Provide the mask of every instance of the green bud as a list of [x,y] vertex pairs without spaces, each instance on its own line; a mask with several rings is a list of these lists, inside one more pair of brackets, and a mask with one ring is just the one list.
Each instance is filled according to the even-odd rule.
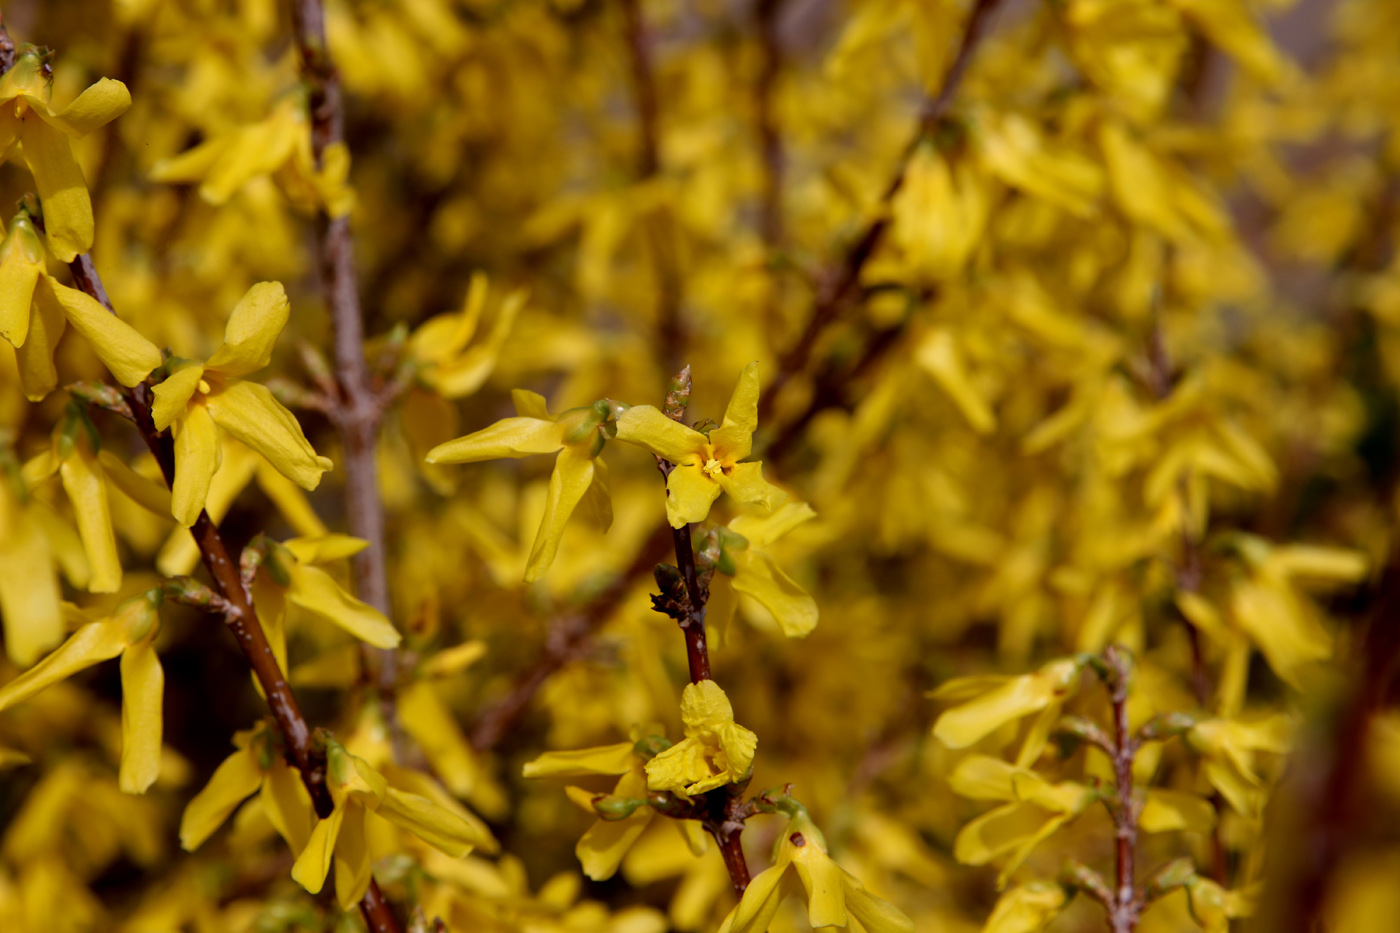
[[646,802],[640,799],[604,795],[593,800],[593,806],[600,819],[610,822],[623,820],[630,816]]

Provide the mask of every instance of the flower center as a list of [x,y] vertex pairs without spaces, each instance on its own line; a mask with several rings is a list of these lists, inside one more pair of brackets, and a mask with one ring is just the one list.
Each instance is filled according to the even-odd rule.
[[198,391],[202,394],[209,394],[212,390],[210,383],[204,379],[200,379],[197,386]]
[[712,476],[718,476],[724,472],[723,464],[718,460],[711,458],[706,461],[702,468],[702,471]]

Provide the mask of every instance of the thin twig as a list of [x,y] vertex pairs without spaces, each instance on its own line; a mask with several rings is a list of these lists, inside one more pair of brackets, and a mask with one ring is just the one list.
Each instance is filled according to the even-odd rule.
[[1115,888],[1110,892],[1109,917],[1113,933],[1132,933],[1136,929],[1142,906],[1135,878],[1135,864],[1139,810],[1133,787],[1133,763],[1139,745],[1129,730],[1127,705],[1132,662],[1126,652],[1111,644],[1104,653],[1109,675],[1106,681],[1113,709],[1113,762],[1116,790],[1115,799],[1109,809],[1115,828]]
[[[359,597],[387,616],[391,615],[386,564],[385,521],[376,461],[376,445],[384,411],[364,356],[364,326],[358,290],[358,277],[349,214],[331,217],[323,207],[317,217],[318,265],[334,331],[335,372],[338,389],[329,413],[344,443],[347,519],[351,535],[365,540],[369,545],[352,558]],[[344,113],[339,78],[325,38],[322,0],[291,0],[292,19],[303,79],[308,89],[313,154],[318,168],[328,146],[344,143]],[[393,699],[398,674],[396,656],[392,649],[370,649],[386,721],[394,726]]]

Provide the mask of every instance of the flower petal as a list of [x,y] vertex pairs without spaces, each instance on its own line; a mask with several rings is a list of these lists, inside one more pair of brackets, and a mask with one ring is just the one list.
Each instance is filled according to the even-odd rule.
[[727,933],[764,933],[769,929],[782,899],[781,882],[789,863],[783,860],[755,876],[744,893],[739,903],[725,920],[721,929]]
[[63,459],[59,468],[62,485],[74,509],[75,518],[90,568],[88,591],[96,593],[110,593],[119,590],[122,580],[122,567],[118,553],[104,474],[84,437],[74,438],[73,454]]
[[842,870],[845,893],[845,908],[869,933],[913,933],[915,927],[912,919],[888,902],[869,893],[859,881],[847,872]]
[[264,777],[260,797],[264,811],[281,836],[286,840],[294,853],[301,854],[305,849],[312,833],[315,815],[310,797],[297,772],[280,759],[276,759]]
[[348,806],[355,806],[359,811],[356,816],[361,818],[363,811],[358,804],[342,803],[335,808],[330,816],[317,822],[305,847],[294,863],[291,876],[310,893],[315,894],[320,892],[330,868],[336,842]]
[[204,365],[193,363],[176,369],[165,379],[153,387],[154,400],[152,406],[153,423],[157,430],[166,430],[184,412],[196,392],[204,374]]
[[616,872],[624,856],[648,825],[656,812],[650,807],[644,805],[624,819],[616,821],[597,820],[576,843],[575,853],[580,862],[585,875],[595,881],[602,881],[612,877]]
[[613,745],[576,750],[546,752],[523,766],[522,775],[527,778],[560,777],[571,777],[591,775],[620,775],[628,773],[634,765],[634,746],[632,742],[624,742]]
[[322,474],[333,467],[331,461],[317,455],[307,440],[294,415],[278,402],[264,386],[249,382],[235,381],[209,396],[207,403],[210,414],[218,424],[236,438],[265,457],[271,465],[289,479],[306,489],[316,489]]
[[94,224],[90,197],[82,171],[73,154],[70,140],[60,129],[49,125],[35,113],[23,121],[20,132],[25,158],[33,177],[42,208],[47,239],[51,253],[63,263],[72,262],[78,254],[90,250],[93,241]]
[[131,97],[127,88],[121,81],[104,78],[89,87],[61,111],[47,118],[48,122],[73,137],[82,137],[103,126],[122,115],[131,105]]
[[212,835],[242,801],[257,792],[263,780],[263,772],[259,764],[256,749],[251,746],[237,751],[222,762],[201,791],[191,800],[184,810],[180,827],[181,847],[187,851],[193,851]]
[[60,601],[60,592],[51,549],[39,526],[11,500],[0,493],[0,520],[7,530],[0,538],[0,618],[3,622],[6,653],[17,666],[26,668],[33,664],[43,652],[62,641],[64,630]]
[[772,614],[785,635],[790,638],[804,637],[814,629],[818,620],[818,607],[813,598],[782,571],[768,554],[755,553],[740,563],[732,582],[734,590],[755,600]]
[[688,465],[676,465],[667,480],[668,497],[666,502],[667,518],[673,528],[679,528],[688,523],[704,521],[707,517],[711,506],[721,493],[721,486],[702,470],[697,463]]
[[171,492],[172,514],[176,521],[188,529],[193,525],[204,508],[211,480],[219,465],[220,451],[216,427],[205,406],[201,404],[194,404],[173,425],[176,470]]
[[743,504],[761,504],[771,511],[783,502],[787,497],[787,493],[763,479],[762,474],[761,462],[735,464],[730,470],[720,473],[716,478],[719,484],[730,497]]
[[567,444],[558,454],[549,486],[545,510],[529,557],[524,576],[525,582],[533,582],[541,578],[554,560],[567,521],[594,480],[594,461],[587,451]]
[[481,837],[472,825],[445,808],[422,796],[406,793],[390,786],[386,791],[375,813],[380,816],[407,830],[443,853],[455,858],[465,856],[478,844]]
[[721,427],[710,433],[710,439],[718,455],[722,450],[726,458],[733,460],[742,460],[750,454],[752,447],[752,435],[757,427],[757,410],[759,395],[758,363],[752,361],[742,371],[726,410]]
[[617,439],[641,446],[675,464],[690,463],[698,464],[707,442],[706,438],[698,432],[668,417],[654,406],[640,405],[627,409],[617,420]]
[[59,647],[36,665],[0,688],[0,710],[6,709],[26,700],[46,688],[84,669],[120,655],[127,645],[127,637],[121,626],[104,621],[83,625]]
[[124,386],[133,387],[143,380],[163,361],[159,349],[131,326],[117,317],[84,292],[64,286],[45,276],[40,287],[50,289],[70,323],[82,334],[93,351],[118,381]]
[[57,373],[53,362],[54,352],[67,324],[63,311],[50,290],[38,286],[34,293],[34,310],[24,345],[16,350],[16,359],[23,391],[30,401],[41,401],[57,384]]
[[793,839],[794,849],[792,863],[808,895],[808,918],[812,927],[836,926],[846,927],[847,920],[842,873],[840,868],[814,839],[807,839],[799,846]]
[[552,421],[546,421],[530,417],[515,417],[501,420],[477,432],[436,446],[424,458],[430,463],[461,463],[503,458],[516,458],[552,452],[563,446],[563,428]]
[[120,665],[123,697],[122,706],[122,745],[119,778],[120,789],[126,793],[143,794],[159,776],[162,734],[163,669],[150,640],[146,639],[130,646],[122,654]]
[[310,613],[336,625],[368,644],[385,649],[397,647],[402,636],[382,613],[344,591],[329,574],[317,567],[298,564],[290,568],[291,584],[287,597],[289,602]]
[[351,818],[343,823],[335,845],[334,856],[336,899],[342,910],[352,910],[367,890],[371,877],[371,865],[370,854],[366,839],[364,820]]
[[261,369],[269,364],[274,346],[289,317],[291,305],[280,282],[261,282],[252,286],[235,306],[226,325],[224,342],[205,364],[205,368],[232,377],[240,377]]
[[38,279],[44,268],[42,256],[33,255],[37,240],[29,231],[13,229],[0,246],[0,335],[17,348],[24,344],[29,330],[33,293]]
[[171,493],[166,486],[138,473],[108,450],[104,449],[97,453],[97,459],[107,480],[127,497],[156,515],[165,518],[171,514]]

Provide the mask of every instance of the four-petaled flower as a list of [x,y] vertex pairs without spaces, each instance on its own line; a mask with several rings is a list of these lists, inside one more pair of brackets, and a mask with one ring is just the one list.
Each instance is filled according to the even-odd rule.
[[675,465],[667,481],[667,517],[673,528],[704,520],[722,491],[743,504],[760,503],[771,510],[783,501],[787,494],[762,478],[761,462],[741,463],[752,452],[752,435],[757,426],[757,407],[759,388],[756,362],[743,369],[720,426],[705,435],[670,418],[655,407],[647,405],[635,406],[622,413],[617,420],[617,438],[644,447]]
[[329,459],[316,455],[296,419],[264,386],[239,379],[268,365],[275,342],[289,318],[289,302],[280,283],[266,282],[252,286],[233,310],[226,327],[224,342],[207,362],[181,361],[172,365],[172,374],[154,389],[153,419],[158,430],[173,426],[177,470],[172,488],[172,514],[184,527],[192,526],[203,508],[211,480],[219,464],[219,444],[215,424],[264,456],[278,471],[305,489],[315,489],[323,472],[333,467]]
[[65,263],[91,248],[94,235],[94,222],[90,199],[83,173],[72,151],[70,138],[81,138],[121,115],[132,104],[129,92],[121,82],[105,78],[90,87],[64,109],[56,112],[51,108],[52,80],[43,52],[29,46],[18,54],[14,64],[0,79],[0,159],[12,153],[17,142],[22,144],[25,161],[33,176],[42,208],[50,251]]
[[681,708],[685,738],[654,757],[646,764],[647,786],[650,790],[670,791],[678,796],[686,797],[743,780],[751,771],[758,739],[752,731],[735,723],[732,705],[723,690],[710,679],[684,687]]
[[600,455],[607,438],[606,427],[613,413],[610,405],[602,399],[587,407],[571,409],[554,416],[548,413],[545,399],[537,393],[517,389],[511,393],[519,417],[505,419],[472,434],[436,446],[425,457],[429,463],[462,463],[558,452],[548,491],[546,506],[526,567],[525,580],[530,583],[540,578],[554,560],[567,520],[587,493],[591,493],[592,506],[605,530],[611,523],[611,505],[607,489],[607,471]]
[[152,644],[160,626],[156,610],[162,598],[160,590],[153,590],[119,605],[109,616],[93,622],[80,615],[74,607],[67,607],[86,623],[38,664],[0,688],[0,710],[7,709],[86,668],[119,656],[122,688],[122,744],[119,777],[120,789],[127,793],[144,793],[159,775],[162,731],[163,670]]

